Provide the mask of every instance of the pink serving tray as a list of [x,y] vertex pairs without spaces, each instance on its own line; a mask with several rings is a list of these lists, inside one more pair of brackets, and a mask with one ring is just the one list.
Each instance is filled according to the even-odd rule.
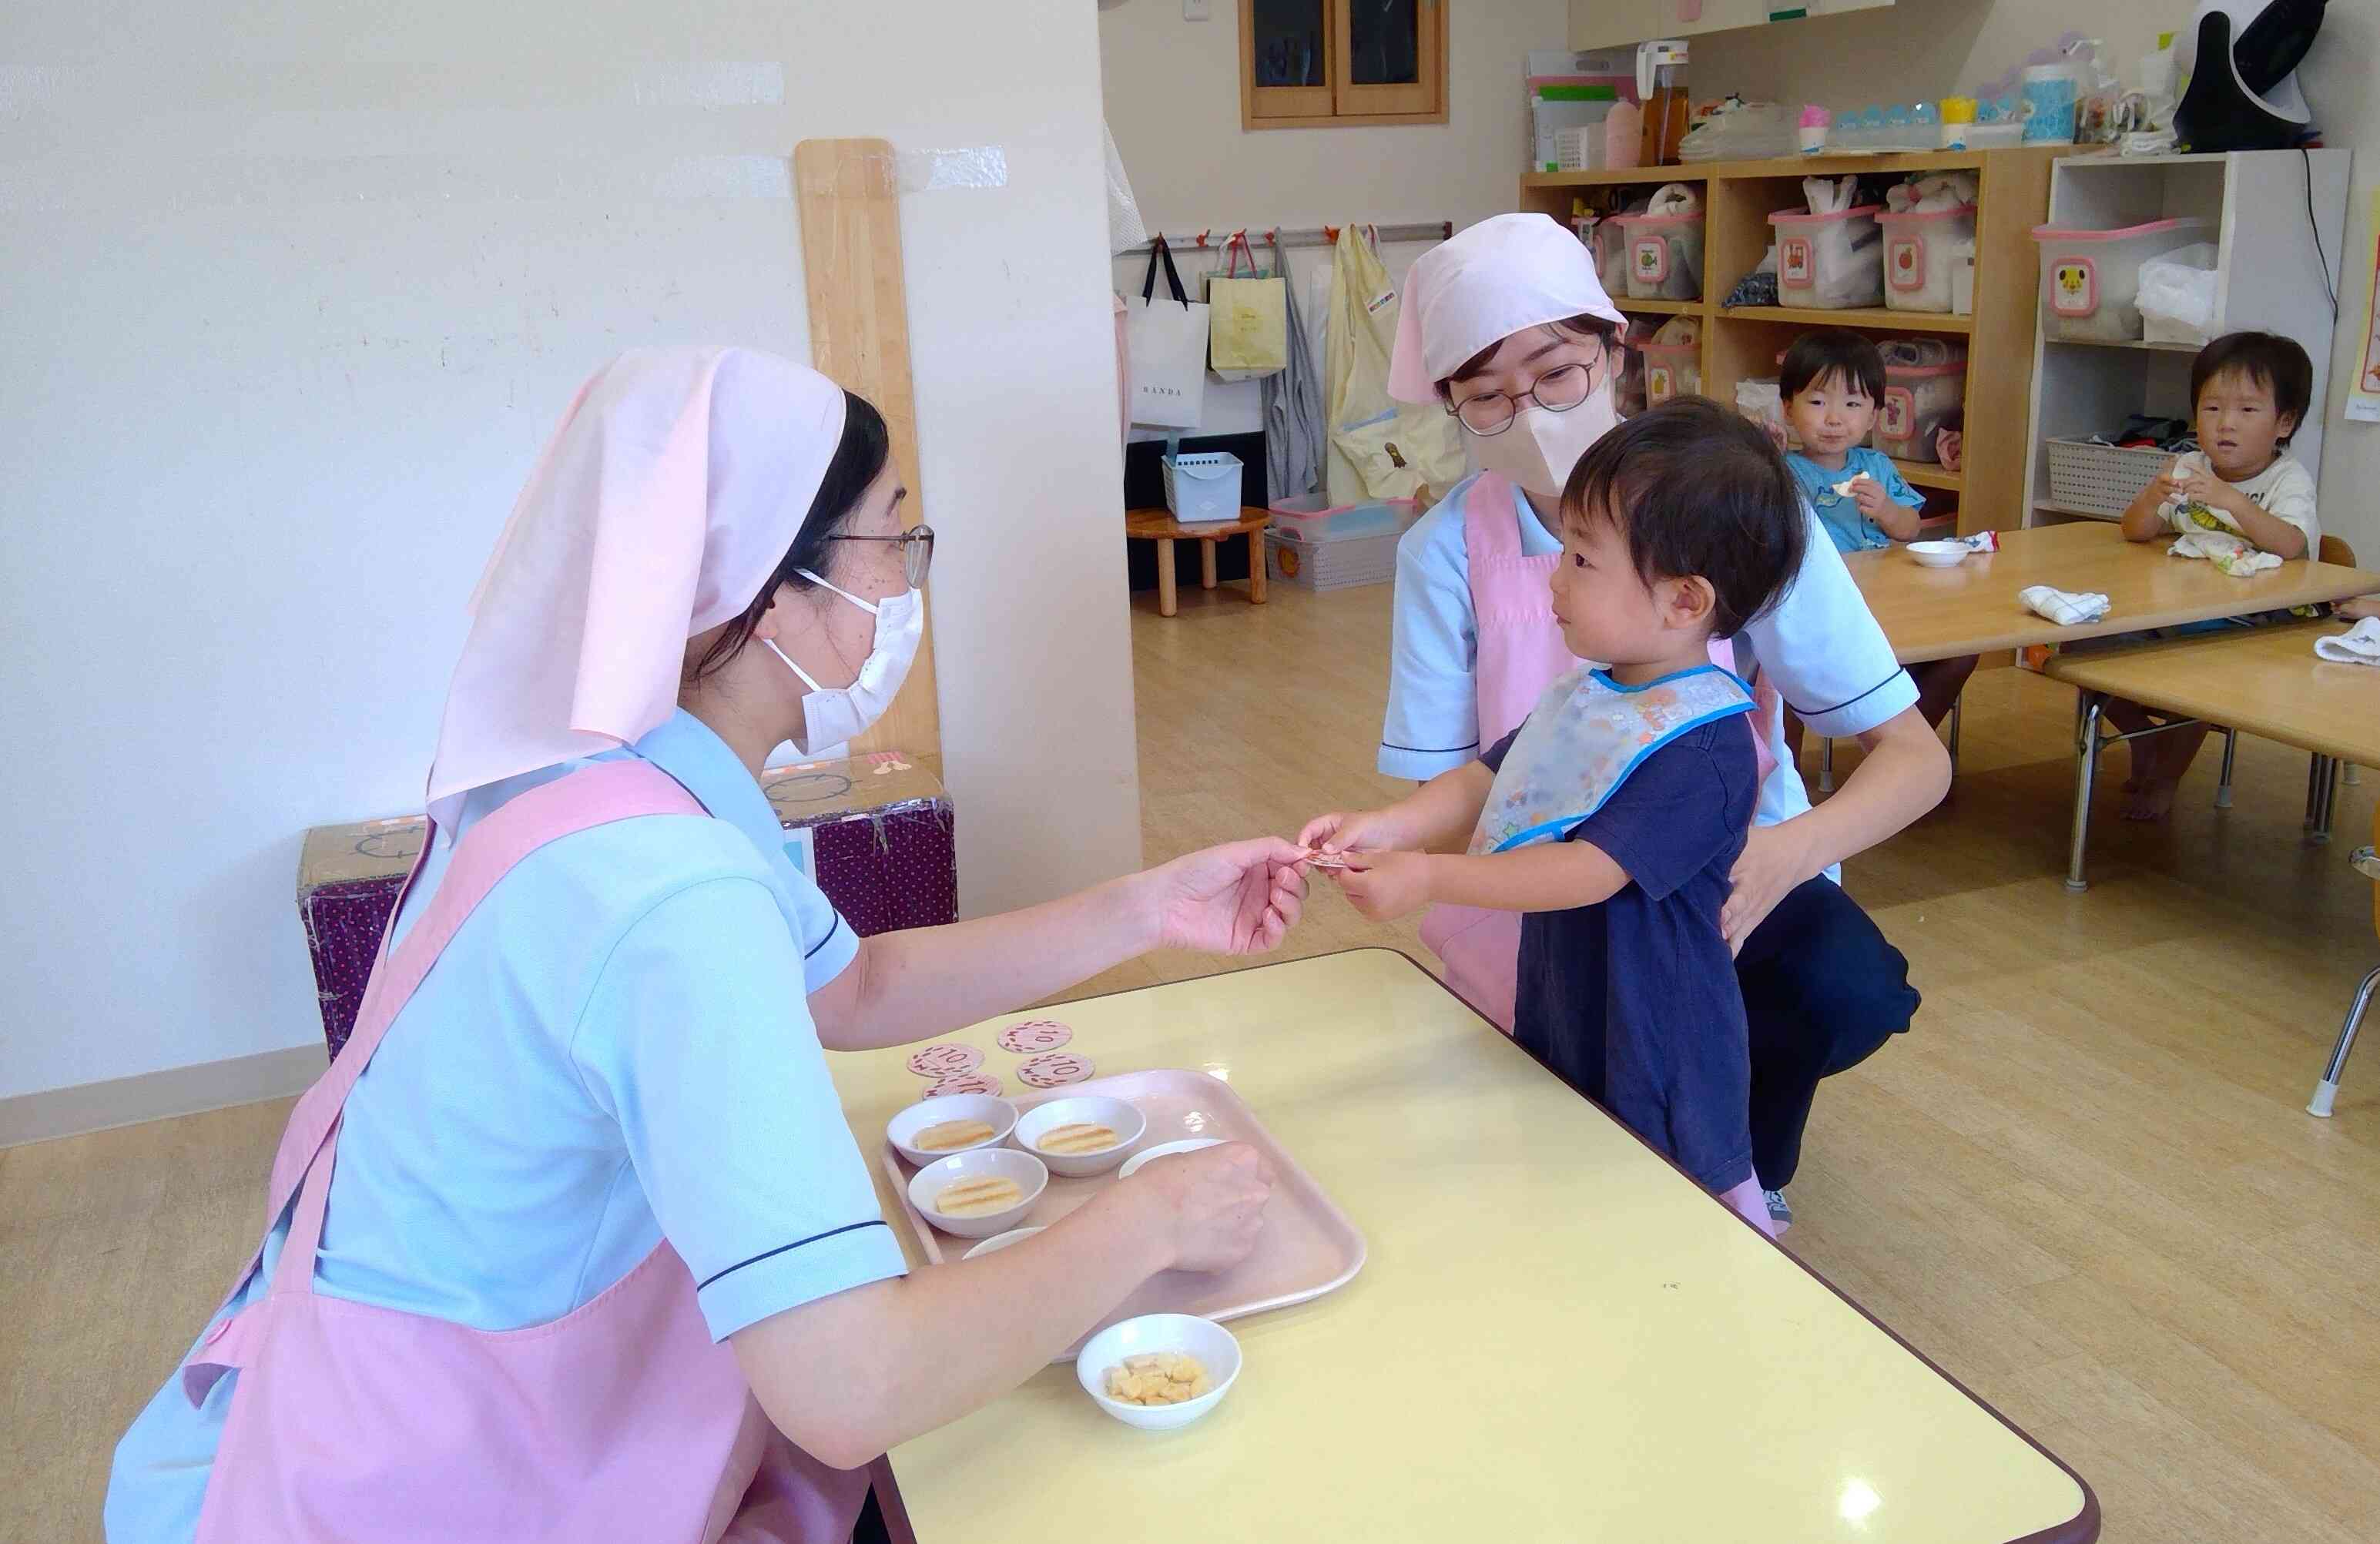
[[[1022,1112],[1051,1099],[1099,1094],[1131,1102],[1147,1116],[1147,1130],[1132,1151],[1201,1136],[1246,1142],[1263,1153],[1277,1175],[1257,1247],[1249,1258],[1223,1274],[1165,1271],[1147,1282],[1085,1337],[1121,1320],[1152,1313],[1182,1313],[1221,1321],[1308,1301],[1342,1286],[1359,1271],[1367,1254],[1364,1238],[1305,1169],[1284,1150],[1230,1085],[1205,1073],[1160,1068],[1020,1095],[1013,1101]],[[945,1236],[907,1201],[907,1185],[916,1171],[887,1141],[880,1159],[929,1262],[939,1264],[960,1258],[978,1241]],[[1042,1197],[1018,1226],[1048,1225],[1073,1211],[1100,1188],[1117,1182],[1113,1172],[1085,1179],[1052,1174]],[[1078,1342],[1059,1359],[1072,1360],[1082,1343]]]

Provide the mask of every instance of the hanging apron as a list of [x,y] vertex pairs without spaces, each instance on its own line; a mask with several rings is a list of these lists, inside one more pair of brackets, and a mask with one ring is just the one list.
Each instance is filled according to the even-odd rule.
[[[198,1523],[199,1544],[255,1544],[336,1538],[348,1544],[595,1539],[813,1544],[847,1539],[864,1497],[868,1472],[831,1470],[785,1441],[757,1405],[728,1346],[710,1340],[687,1268],[665,1240],[625,1276],[581,1307],[548,1324],[501,1332],[317,1294],[314,1275],[345,1100],[394,1021],[464,921],[516,863],[559,836],[644,814],[706,814],[686,789],[649,762],[618,760],[589,767],[516,796],[465,834],[424,914],[393,953],[384,938],[351,1039],[320,1081],[298,1103],[273,1164],[266,1234],[295,1197],[289,1229],[267,1294],[211,1329],[180,1369],[184,1391],[196,1404],[226,1371],[239,1372]],[[262,1265],[261,1245],[230,1296]]]
[[[1475,687],[1481,748],[1490,748],[1520,725],[1548,686],[1581,663],[1570,653],[1552,611],[1549,585],[1560,555],[1526,556],[1521,546],[1515,488],[1500,474],[1482,473],[1463,493],[1468,574],[1475,620]],[[1441,961],[1447,984],[1509,1035],[1514,1021],[1521,913],[1439,905],[1426,911],[1419,929],[1423,942]],[[1774,692],[1755,677],[1757,775],[1765,782],[1776,763],[1765,730],[1773,714]],[[1730,671],[1735,667],[1731,640],[1712,640],[1712,663]]]

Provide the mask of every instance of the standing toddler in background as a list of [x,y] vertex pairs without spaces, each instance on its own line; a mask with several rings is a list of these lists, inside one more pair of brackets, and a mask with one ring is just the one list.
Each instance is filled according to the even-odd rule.
[[1562,553],[1550,582],[1554,610],[1571,652],[1589,662],[1559,677],[1512,736],[1388,809],[1317,817],[1299,840],[1349,862],[1335,877],[1360,914],[1385,921],[1438,903],[1523,912],[1514,1039],[1766,1232],[1776,1232],[1752,1163],[1746,1016],[1720,915],[1754,809],[1758,781],[1748,687],[1708,659],[1709,639],[1735,634],[1779,598],[1801,565],[1806,527],[1791,479],[1762,431],[1702,398],[1675,398],[1602,436],[1572,471],[1560,505]]
[[[2288,561],[2316,556],[2320,541],[2313,477],[2286,448],[2311,404],[2311,359],[2295,340],[2267,333],[2243,332],[2220,336],[2194,357],[2190,379],[2198,450],[2185,453],[2135,497],[2121,517],[2124,539],[2138,543],[2175,532],[2217,542],[2209,558],[2236,563],[2246,548]],[[2131,742],[2133,772],[2127,819],[2155,821],[2170,812],[2179,784],[2207,735],[2203,723]],[[2107,716],[2126,733],[2147,728],[2152,721],[2146,709],[2119,698],[2107,703]],[[2206,631],[2292,619],[2285,611],[2252,614],[2157,633]]]
[[[1779,384],[1785,415],[1803,448],[1786,454],[1787,467],[1839,552],[1849,553],[1916,540],[1925,499],[1902,479],[1889,457],[1866,445],[1886,386],[1886,365],[1875,342],[1861,334],[1839,329],[1803,334],[1790,346],[1782,361]],[[1929,726],[1940,725],[1978,663],[1975,655],[1910,664],[1908,671],[1919,689],[1919,709]],[[1802,739],[1797,720],[1789,726],[1789,741],[1798,754]]]

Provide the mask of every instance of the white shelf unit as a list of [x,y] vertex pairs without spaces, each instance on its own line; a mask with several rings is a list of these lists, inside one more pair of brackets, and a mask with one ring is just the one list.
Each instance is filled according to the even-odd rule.
[[[2088,155],[2061,157],[2052,166],[2047,225],[2108,230],[2171,217],[2201,216],[2215,224],[2218,254],[2218,316],[2216,333],[2263,329],[2292,338],[2305,347],[2314,368],[2310,407],[2289,447],[2318,479],[2334,321],[2330,297],[2339,283],[2351,153],[2344,149],[2139,157]],[[2045,337],[2036,301],[2026,486],[2030,496],[2024,525],[2098,517],[2057,505],[2049,499],[2045,438],[2082,438],[2113,431],[2133,413],[2190,419],[2189,376],[2195,347],[2142,342],[2073,342]]]

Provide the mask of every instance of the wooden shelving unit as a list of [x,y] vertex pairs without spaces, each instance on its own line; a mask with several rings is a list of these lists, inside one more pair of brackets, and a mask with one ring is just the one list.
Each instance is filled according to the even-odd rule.
[[[2038,262],[2030,230],[2046,219],[2053,150],[2017,150],[1959,152],[1836,155],[1597,172],[1525,174],[1520,180],[1518,208],[1569,220],[1574,197],[1601,203],[1670,181],[1700,187],[1706,206],[1703,298],[1695,301],[1613,299],[1623,312],[1654,316],[1690,315],[1702,320],[1702,378],[1705,394],[1730,403],[1739,381],[1776,374],[1776,357],[1802,332],[1815,326],[1849,327],[1877,336],[1932,334],[1963,337],[1968,346],[1964,475],[1931,464],[1896,463],[1912,485],[1958,494],[1958,530],[2020,528],[2029,520],[2025,425],[2034,368],[2033,324]],[[1801,181],[1810,176],[1898,175],[1952,169],[1974,171],[1979,183],[1974,310],[1963,315],[1879,309],[1724,308],[1718,304],[1758,264],[1773,239],[1769,213],[1804,208]]]

